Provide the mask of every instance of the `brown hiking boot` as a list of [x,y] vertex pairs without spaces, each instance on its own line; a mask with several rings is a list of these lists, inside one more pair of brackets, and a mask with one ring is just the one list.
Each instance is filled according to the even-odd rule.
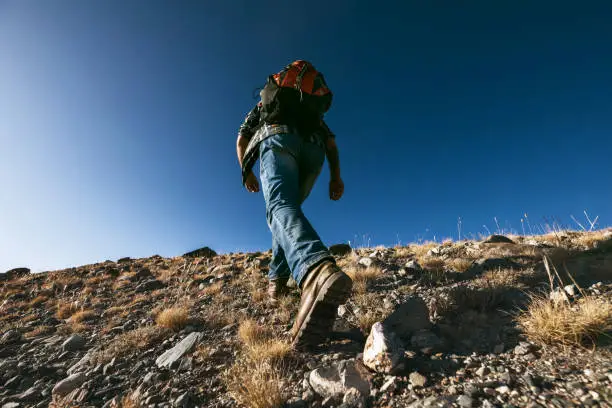
[[288,277],[277,278],[269,281],[268,289],[267,291],[271,305],[276,305],[278,302],[279,295],[280,296],[288,293],[289,291],[288,286],[287,288]]
[[346,274],[332,261],[325,261],[313,267],[306,277],[302,287],[302,292],[299,310],[291,332],[294,346],[298,347],[317,344],[324,340],[332,328],[337,312],[338,306],[346,302],[351,292],[353,280]]

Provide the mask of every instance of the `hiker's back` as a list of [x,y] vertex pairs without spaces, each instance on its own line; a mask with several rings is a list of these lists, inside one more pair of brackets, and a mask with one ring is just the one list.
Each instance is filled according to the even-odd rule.
[[306,61],[298,60],[285,67],[280,73],[269,76],[266,84],[261,93],[261,119],[263,123],[288,125],[296,127],[300,132],[308,133],[320,126],[323,115],[331,107],[332,93],[328,87],[322,74],[315,69],[313,65]]

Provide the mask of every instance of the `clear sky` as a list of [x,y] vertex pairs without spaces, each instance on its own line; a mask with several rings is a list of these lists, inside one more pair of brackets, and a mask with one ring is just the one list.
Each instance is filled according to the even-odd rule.
[[329,173],[325,170],[303,209],[327,244],[350,241],[355,245],[392,245],[425,239],[458,238],[457,222],[460,216],[463,235],[484,233],[501,228],[522,232],[521,219],[527,212],[531,228],[554,221],[575,228],[571,215],[584,222],[584,209],[604,227],[612,218],[612,3],[608,1],[395,1],[172,1],[100,0],[0,1],[0,270],[26,265],[36,271],[62,268],[122,257],[173,256],[207,245],[220,252],[267,250],[271,245],[262,194],[249,194],[241,185],[235,150],[237,128],[254,103],[253,90],[293,59],[309,59],[323,72],[334,93],[334,104],[325,119],[337,136],[346,191],[341,201],[331,202],[326,194]]

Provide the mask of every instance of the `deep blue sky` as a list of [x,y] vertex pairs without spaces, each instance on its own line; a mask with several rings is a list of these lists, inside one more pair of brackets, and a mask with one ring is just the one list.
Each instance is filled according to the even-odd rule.
[[612,218],[612,98],[612,4],[608,2],[510,1],[446,2],[424,1],[389,2],[341,1],[318,2],[250,1],[0,1],[0,270],[23,265],[40,271],[123,257],[172,256],[206,245],[220,252],[266,250],[270,245],[262,194],[249,194],[242,188],[235,152],[236,130],[255,101],[252,93],[269,75],[295,59],[310,59],[324,74],[336,97],[326,120],[337,135],[346,190],[343,200],[332,202],[327,196],[328,171],[324,171],[304,210],[327,244],[350,241],[357,245],[391,245],[424,239],[457,238],[457,219],[461,216],[463,233],[477,234],[500,227],[521,231],[521,217],[527,212],[532,227],[553,220],[575,227],[570,215],[584,221],[583,209],[607,226]]

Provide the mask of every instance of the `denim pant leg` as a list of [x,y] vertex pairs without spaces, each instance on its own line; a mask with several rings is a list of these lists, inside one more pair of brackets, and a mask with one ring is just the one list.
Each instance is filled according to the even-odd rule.
[[[279,278],[289,277],[291,273],[283,250],[277,240],[273,238],[272,247],[272,258],[269,269],[268,278],[271,280]],[[318,177],[322,166],[319,166],[318,171],[315,166],[312,172],[301,171],[299,181],[300,205],[304,202],[309,195]],[[302,153],[313,148],[312,146],[304,146]],[[302,159],[309,154],[302,154]]]
[[273,280],[279,278],[288,278],[290,275],[290,270],[282,248],[276,239],[273,238],[272,247],[272,258],[269,267],[268,279]]
[[[324,159],[324,150],[316,145],[305,143],[298,135],[288,134],[278,134],[265,139],[260,146],[260,173],[263,193],[266,203],[267,218],[273,237],[283,250],[287,263],[296,282],[300,284],[310,267],[324,259],[332,257],[314,229],[304,215],[301,208],[301,203],[311,189],[300,188],[300,179],[307,180],[311,187],[322,166]],[[314,178],[303,176],[315,173]]]

